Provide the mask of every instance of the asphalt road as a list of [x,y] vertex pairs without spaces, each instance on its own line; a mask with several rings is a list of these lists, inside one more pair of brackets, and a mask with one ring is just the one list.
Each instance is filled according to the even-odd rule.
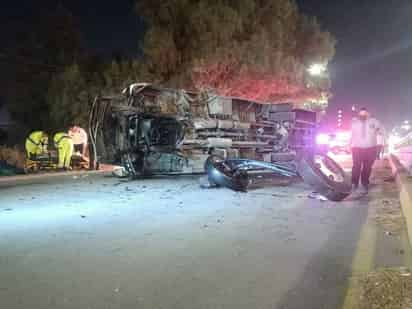
[[[118,179],[99,176],[89,176],[56,183],[0,188],[0,308],[15,309],[39,308],[43,309],[78,308],[174,308],[178,309],[217,308],[283,308],[328,309],[341,308],[344,302],[350,276],[354,271],[354,261],[360,250],[372,256],[372,267],[404,264],[404,253],[398,254],[402,244],[401,237],[391,237],[367,220],[370,207],[384,197],[397,199],[395,189],[381,184],[375,186],[368,198],[337,203],[308,199],[309,188],[299,182],[289,186],[268,186],[245,193],[238,193],[225,189],[200,189],[197,177],[161,178],[123,182]],[[374,243],[359,243],[366,225],[372,225]]]

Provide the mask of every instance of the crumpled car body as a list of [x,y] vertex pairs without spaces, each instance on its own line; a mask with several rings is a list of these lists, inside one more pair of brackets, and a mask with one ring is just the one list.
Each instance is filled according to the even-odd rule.
[[222,97],[208,91],[196,92],[160,87],[145,83],[137,83],[131,85],[115,96],[96,97],[90,115],[90,133],[95,161],[123,165],[130,175],[181,174],[200,173],[204,172],[204,165],[209,155],[218,155],[224,158],[242,158],[273,162],[294,160],[297,153],[311,150],[315,146],[316,112],[298,109],[292,104],[276,102],[272,103],[256,102],[240,98]]

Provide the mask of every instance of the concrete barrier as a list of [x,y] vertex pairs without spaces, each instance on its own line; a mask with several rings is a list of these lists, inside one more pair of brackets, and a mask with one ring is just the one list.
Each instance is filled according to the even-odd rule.
[[406,169],[402,165],[396,156],[390,155],[389,160],[393,173],[399,188],[400,194],[400,200],[403,213],[406,221],[409,240],[410,244],[412,248],[412,177],[408,173]]

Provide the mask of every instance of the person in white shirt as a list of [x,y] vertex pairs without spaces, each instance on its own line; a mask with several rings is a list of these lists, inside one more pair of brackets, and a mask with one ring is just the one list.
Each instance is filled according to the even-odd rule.
[[353,163],[352,172],[352,190],[357,192],[359,185],[359,179],[362,185],[361,190],[362,194],[368,194],[369,180],[373,165],[376,159],[377,153],[377,149],[378,135],[381,131],[381,124],[374,118],[372,118],[366,108],[362,108],[357,117],[352,120],[352,137],[351,142]]
[[70,128],[68,133],[71,138],[72,138],[74,146],[74,151],[76,152],[80,152],[80,154],[84,157],[86,157],[87,152],[88,140],[88,136],[85,130],[80,127],[76,126],[74,126]]

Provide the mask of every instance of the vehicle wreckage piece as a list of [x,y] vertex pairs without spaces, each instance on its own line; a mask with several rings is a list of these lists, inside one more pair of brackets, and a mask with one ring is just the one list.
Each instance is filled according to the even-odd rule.
[[[97,97],[93,103],[89,121],[90,138],[93,157],[97,167],[100,162],[123,166],[129,176],[134,177],[145,175],[166,175],[203,173],[206,160],[212,155],[217,155],[226,159],[245,159],[265,162],[270,165],[258,169],[278,168],[285,172],[277,163],[296,162],[297,153],[312,153],[315,146],[317,119],[317,112],[296,108],[301,106],[290,103],[257,102],[239,98],[219,96],[209,91],[193,92],[177,89],[171,89],[144,83],[137,83],[129,86],[120,95]],[[236,175],[226,175],[227,182],[245,173],[239,168]],[[239,166],[249,166],[251,161],[237,161]]]
[[299,161],[297,166],[298,172],[304,181],[306,183],[312,186],[314,190],[332,201],[340,201],[346,198],[351,192],[351,181],[348,174],[340,167],[340,165],[327,155],[317,154],[305,154]]
[[209,154],[221,155],[227,158],[243,158],[260,160],[270,162],[282,160],[292,160],[298,151],[314,146],[316,123],[316,113],[311,111],[295,109],[293,103],[277,104],[256,102],[239,98],[221,97],[207,91],[197,93],[174,89],[163,88],[148,84],[141,83],[129,85],[120,95],[97,97],[93,103],[89,119],[90,137],[95,161],[123,165],[131,175],[183,173],[194,173],[203,172],[203,165]]
[[259,176],[259,171],[262,172],[268,170],[272,171],[276,176],[291,177],[296,177],[301,176],[305,182],[309,184],[321,195],[333,201],[340,201],[347,197],[350,193],[351,186],[347,176],[340,166],[329,157],[324,155],[320,155],[310,156],[309,155],[301,157],[297,165],[284,163],[271,163],[253,160],[224,159],[217,156],[210,156],[205,163],[205,170],[208,176],[209,182],[214,185],[226,187],[236,191],[246,191],[250,183],[249,174],[254,171],[254,177]]
[[270,170],[275,174],[279,176],[290,177],[294,177],[298,175],[291,164],[281,163],[270,163],[262,161],[243,159],[225,159],[215,155],[211,155],[205,162],[205,171],[208,176],[209,182],[214,185],[219,186],[227,187],[236,191],[246,191],[250,183],[250,173],[254,173],[253,177],[258,177],[260,176],[259,172]]

